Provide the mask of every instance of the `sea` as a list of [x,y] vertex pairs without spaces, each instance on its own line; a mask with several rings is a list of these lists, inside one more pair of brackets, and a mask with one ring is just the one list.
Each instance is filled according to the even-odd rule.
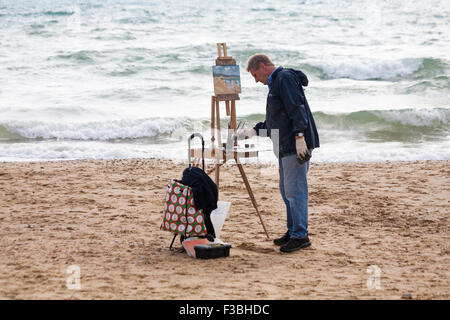
[[[211,142],[211,98],[214,94],[212,68],[218,55],[217,43],[226,42],[229,54],[240,67],[241,93],[236,105],[237,120],[249,128],[264,120],[268,87],[254,81],[246,70],[247,58],[256,53],[265,53],[279,66],[302,70],[310,78],[305,93],[317,125],[321,146],[313,151],[313,162],[351,162],[438,160],[450,160],[450,2],[446,0],[349,0],[279,1],[257,0],[167,0],[163,1],[149,0],[0,0],[0,161],[38,161],[84,159],[159,158],[187,161],[188,137],[195,132],[202,133],[207,147]],[[268,138],[255,137],[249,140],[250,147],[260,150],[257,162],[277,162]],[[229,121],[223,104],[221,108],[221,126],[226,129]],[[227,132],[223,131],[221,140],[226,140]],[[191,146],[200,145],[196,138]]]

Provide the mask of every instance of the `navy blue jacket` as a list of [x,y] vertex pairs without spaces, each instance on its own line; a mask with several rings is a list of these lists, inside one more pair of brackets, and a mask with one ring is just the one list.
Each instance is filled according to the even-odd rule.
[[[272,75],[272,83],[268,94],[266,108],[266,120],[257,124],[254,128],[258,135],[266,135],[260,129],[267,129],[267,136],[271,137],[275,147],[279,145],[279,158],[293,154],[296,154],[295,137],[296,133],[303,133],[305,138],[308,149],[312,149],[320,147],[319,138],[315,123],[304,93],[303,86],[308,86],[308,80],[305,74],[301,71],[279,67]],[[274,141],[277,137],[270,131],[274,129],[279,129],[279,141]]]

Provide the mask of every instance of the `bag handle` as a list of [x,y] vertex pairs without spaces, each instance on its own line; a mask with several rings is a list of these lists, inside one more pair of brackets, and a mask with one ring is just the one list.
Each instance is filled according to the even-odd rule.
[[201,134],[199,133],[193,133],[188,139],[188,159],[189,169],[191,166],[191,151],[190,153],[191,147],[191,141],[193,138],[198,137],[201,139],[202,143],[202,167],[203,171],[205,168],[204,153],[205,145],[204,140]]

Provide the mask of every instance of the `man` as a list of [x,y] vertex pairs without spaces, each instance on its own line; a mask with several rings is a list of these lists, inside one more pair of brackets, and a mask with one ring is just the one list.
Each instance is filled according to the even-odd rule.
[[308,235],[308,192],[307,175],[309,167],[309,159],[313,149],[319,147],[319,138],[315,123],[302,87],[308,85],[308,80],[305,74],[300,71],[275,66],[267,55],[261,54],[255,54],[248,59],[247,71],[251,73],[256,82],[260,82],[269,87],[266,108],[266,120],[257,124],[253,129],[245,129],[239,135],[249,137],[266,133],[272,139],[275,148],[279,147],[278,154],[280,179],[279,184],[281,195],[286,205],[287,215],[287,232],[280,238],[274,240],[274,244],[279,245],[282,252],[291,252],[311,245]]

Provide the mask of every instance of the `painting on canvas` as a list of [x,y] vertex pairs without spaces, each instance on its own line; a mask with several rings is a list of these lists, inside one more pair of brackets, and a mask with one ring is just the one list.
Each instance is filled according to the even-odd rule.
[[213,66],[213,70],[214,88],[215,95],[224,94],[237,94],[241,93],[240,73],[238,65],[234,65],[230,66]]

